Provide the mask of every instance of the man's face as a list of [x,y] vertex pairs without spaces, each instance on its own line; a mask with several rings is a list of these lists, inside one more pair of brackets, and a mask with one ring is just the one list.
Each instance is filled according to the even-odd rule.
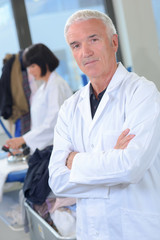
[[103,77],[109,75],[111,71],[115,68],[116,60],[115,53],[117,52],[118,44],[118,38],[117,34],[113,35],[111,39],[108,38],[106,27],[102,21],[97,19],[90,19],[88,20],[79,22],[72,24],[69,28],[67,35],[67,40],[72,50],[73,55],[79,67],[90,79],[92,78]]

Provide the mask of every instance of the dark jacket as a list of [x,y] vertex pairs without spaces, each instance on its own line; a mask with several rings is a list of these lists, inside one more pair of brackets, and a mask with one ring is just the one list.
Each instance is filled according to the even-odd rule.
[[40,150],[36,149],[29,159],[29,163],[28,161],[29,166],[26,177],[24,183],[23,190],[25,198],[34,204],[38,204],[40,205],[44,203],[47,197],[51,190],[48,184],[49,174],[48,167],[49,161],[53,147],[52,145],[47,147],[44,150]]
[[12,107],[13,103],[11,89],[11,75],[10,75],[13,63],[15,59],[15,55],[14,55],[8,60],[7,60],[2,69],[2,74],[0,80],[0,115],[3,116],[4,119],[9,119],[11,117],[12,113]]

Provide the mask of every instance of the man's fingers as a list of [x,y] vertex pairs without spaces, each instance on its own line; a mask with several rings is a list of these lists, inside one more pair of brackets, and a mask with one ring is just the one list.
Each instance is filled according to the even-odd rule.
[[122,145],[128,142],[129,140],[129,142],[136,136],[133,134],[129,134],[131,135],[128,135],[121,140],[121,143]]
[[127,136],[130,130],[131,129],[125,129],[120,135],[118,138],[118,140],[122,141],[120,140],[124,139],[125,136]]
[[132,134],[132,135],[127,136],[126,140],[122,143],[124,144],[121,144],[119,149],[123,149],[127,148],[127,147],[129,143],[129,142],[136,136]]
[[129,142],[136,136],[133,134],[129,134],[130,130],[131,129],[127,129],[123,131],[119,137],[116,144],[114,148],[117,149],[124,149],[128,146]]

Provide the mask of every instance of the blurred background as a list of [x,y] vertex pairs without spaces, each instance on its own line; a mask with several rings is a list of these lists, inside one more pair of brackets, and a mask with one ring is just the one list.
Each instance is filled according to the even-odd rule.
[[107,13],[113,20],[117,28],[119,36],[120,47],[117,59],[122,62],[126,67],[137,72],[139,75],[143,75],[150,80],[154,81],[160,90],[160,69],[159,65],[160,61],[160,20],[159,16],[160,10],[160,0],[87,0],[15,0],[0,0],[0,74],[1,76],[2,62],[4,56],[8,53],[16,53],[21,49],[23,49],[33,43],[38,43],[40,42],[45,44],[56,53],[61,62],[58,70],[60,73],[69,84],[73,91],[75,91],[83,85],[81,73],[72,57],[70,50],[65,41],[63,32],[65,23],[68,17],[74,12],[79,9],[95,9]]

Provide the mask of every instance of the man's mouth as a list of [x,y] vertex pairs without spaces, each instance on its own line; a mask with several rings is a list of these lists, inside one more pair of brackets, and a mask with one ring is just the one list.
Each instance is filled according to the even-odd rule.
[[99,58],[96,59],[84,60],[83,63],[84,66],[94,63],[100,60],[99,59]]

